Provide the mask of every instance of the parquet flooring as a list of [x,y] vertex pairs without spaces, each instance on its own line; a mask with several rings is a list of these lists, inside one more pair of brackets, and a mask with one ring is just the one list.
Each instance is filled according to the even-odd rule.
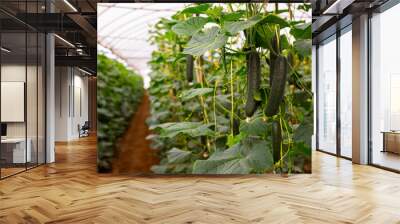
[[169,224],[190,223],[338,223],[366,223],[377,224],[400,223],[400,175],[368,166],[351,165],[351,162],[318,152],[313,152],[313,174],[285,177],[270,175],[255,176],[205,177],[144,177],[101,175],[96,173],[96,140],[92,137],[75,142],[57,145],[57,163],[40,167],[7,179],[0,181],[0,223],[138,223],[165,223]]

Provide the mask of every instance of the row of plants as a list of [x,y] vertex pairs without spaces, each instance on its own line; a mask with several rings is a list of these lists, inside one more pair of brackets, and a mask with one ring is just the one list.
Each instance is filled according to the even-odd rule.
[[147,121],[153,133],[147,138],[152,140],[152,146],[158,153],[161,160],[160,164],[153,166],[152,171],[156,173],[227,174],[273,173],[302,173],[311,171],[311,137],[313,129],[313,108],[311,88],[311,23],[302,19],[297,19],[293,14],[300,12],[311,15],[310,4],[271,4],[263,3],[237,4],[209,4],[191,5],[169,18],[163,18],[152,28],[150,41],[158,48],[152,54],[151,66],[152,70],[149,92],[151,103],[151,116]]
[[111,171],[112,160],[117,152],[116,147],[117,141],[125,131],[130,120],[137,108],[144,93],[143,81],[142,77],[133,71],[126,68],[124,65],[117,61],[100,54],[97,59],[97,103],[98,125],[97,135],[98,141],[97,147],[98,153],[97,162],[99,172],[106,172]]

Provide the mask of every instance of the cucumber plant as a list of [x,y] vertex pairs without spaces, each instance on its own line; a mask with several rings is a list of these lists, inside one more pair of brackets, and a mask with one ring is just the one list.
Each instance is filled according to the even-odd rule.
[[97,60],[97,103],[98,125],[97,135],[98,139],[97,148],[97,157],[98,170],[101,172],[107,172],[111,171],[112,161],[116,152],[116,144],[118,139],[123,133],[129,122],[129,120],[137,109],[144,92],[143,81],[142,77],[138,74],[131,70],[129,70],[122,64],[103,55],[98,55]]
[[162,173],[228,174],[269,173],[297,173],[310,172],[311,154],[311,137],[313,129],[313,120],[311,84],[311,22],[292,16],[298,12],[312,16],[307,4],[278,4],[274,7],[266,3],[254,3],[210,4],[206,3],[189,6],[171,17],[162,19],[152,28],[150,42],[156,46],[150,64],[152,70],[149,90],[151,105],[151,115],[147,121],[152,131],[148,137],[161,159],[160,164],[152,166],[153,172]]

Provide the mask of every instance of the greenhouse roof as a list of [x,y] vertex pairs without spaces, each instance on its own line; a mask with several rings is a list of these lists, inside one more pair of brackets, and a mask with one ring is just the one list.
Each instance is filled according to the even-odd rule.
[[[163,17],[169,17],[186,6],[188,4],[179,3],[175,4],[167,3],[161,3],[157,4],[151,3],[98,3],[98,43],[101,47],[99,48],[100,50],[105,48],[109,50],[108,53],[125,61],[128,66],[133,68],[147,79],[146,75],[148,74],[149,70],[147,63],[151,56],[151,52],[155,49],[147,40],[149,39],[149,28],[157,22]],[[107,53],[107,50],[103,50],[103,53]]]
[[[98,51],[104,53],[110,57],[118,59],[128,66],[134,69],[144,77],[146,87],[149,81],[148,74],[150,70],[147,64],[151,56],[151,52],[156,48],[148,42],[150,28],[162,18],[171,16],[189,4],[187,3],[98,3]],[[311,15],[306,13],[295,14],[295,17],[311,21]]]

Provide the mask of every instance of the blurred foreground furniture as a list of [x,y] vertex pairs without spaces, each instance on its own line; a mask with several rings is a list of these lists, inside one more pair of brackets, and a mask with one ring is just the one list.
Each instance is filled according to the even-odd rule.
[[[32,142],[30,138],[24,139],[26,138],[5,138],[1,139],[1,156],[0,160],[1,160],[2,167],[15,167],[22,164],[24,167],[26,162],[31,162],[31,156],[32,158],[31,150]],[[25,151],[25,146],[27,142],[27,146]]]
[[381,152],[389,152],[393,153],[400,154],[400,131],[388,131],[386,132],[382,132],[383,134],[383,151]]
[[79,138],[84,137],[85,137],[89,136],[89,132],[90,128],[89,121],[85,121],[85,122],[82,126],[81,128],[79,124],[78,126]]

